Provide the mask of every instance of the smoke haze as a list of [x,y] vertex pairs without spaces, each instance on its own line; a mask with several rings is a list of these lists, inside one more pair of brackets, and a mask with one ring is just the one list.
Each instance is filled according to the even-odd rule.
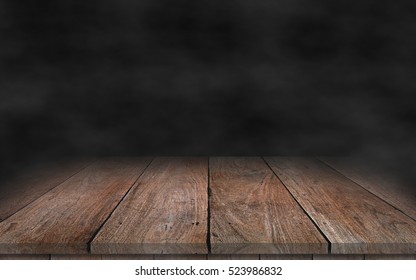
[[415,129],[412,122],[415,117],[416,5],[414,1],[388,1],[364,0],[345,3],[337,1],[271,1],[168,0],[116,1],[42,1],[8,0],[0,3],[0,155],[0,167],[5,174],[16,166],[63,156],[220,155],[360,155],[401,172],[410,178],[414,172],[416,149]]

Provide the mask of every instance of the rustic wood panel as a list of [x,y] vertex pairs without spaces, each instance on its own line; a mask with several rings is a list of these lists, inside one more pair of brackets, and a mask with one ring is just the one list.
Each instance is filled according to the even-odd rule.
[[0,253],[40,253],[59,254],[88,253],[88,242],[134,183],[151,160],[141,158],[139,159],[115,159],[101,160],[88,167],[44,195],[0,224]]
[[326,253],[328,249],[328,244],[311,221],[305,214],[286,189],[260,157],[251,158],[233,157],[218,158],[210,158],[210,182],[211,196],[210,200],[211,222],[210,236],[211,240],[211,250],[213,254],[289,254]]
[[313,259],[316,260],[364,260],[364,255],[362,254],[319,254],[317,255],[313,255]]
[[331,243],[332,253],[341,254],[411,254],[416,252],[416,222],[399,211],[318,160],[314,159],[273,157],[266,159],[272,168],[306,211],[321,229]]
[[311,254],[268,254],[264,255],[260,255],[260,259],[263,260],[311,260],[313,259],[313,255]]
[[390,204],[399,209],[409,216],[416,220],[416,195],[415,188],[411,186],[402,178],[400,178],[396,175],[381,169],[379,167],[369,166],[358,160],[326,157],[320,159],[350,179],[381,198]]
[[132,254],[204,254],[208,253],[207,244],[208,191],[208,158],[156,158],[100,231],[91,244],[92,253],[115,254],[113,253]]
[[12,178],[5,182],[1,182],[0,193],[0,221],[4,220],[13,214],[63,182],[76,173],[87,166],[92,161],[87,159],[76,160],[58,161],[53,164],[43,164],[23,171],[17,176],[19,177]]

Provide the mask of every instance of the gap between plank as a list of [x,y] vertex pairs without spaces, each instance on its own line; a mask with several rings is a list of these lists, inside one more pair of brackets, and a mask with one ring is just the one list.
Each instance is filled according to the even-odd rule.
[[37,198],[25,205],[18,209],[13,213],[9,215],[3,219],[0,219],[0,223],[7,220],[8,219],[23,209],[34,203],[36,201],[41,198],[45,195],[64,183],[82,171],[93,164],[96,160],[93,160],[87,163],[81,168],[67,178],[63,180],[64,181],[58,183],[50,189],[45,192]]
[[340,171],[335,168],[328,163],[327,163],[323,160],[319,159],[321,158],[316,157],[315,159],[316,159],[331,169],[338,173],[343,177],[354,183],[356,185],[363,189],[369,193],[373,195],[379,199],[392,207],[411,219],[415,221],[416,221],[416,219],[415,219],[407,214],[403,211],[390,203],[382,198],[376,194],[372,192],[358,183],[356,182],[352,179],[348,177]]
[[94,233],[91,238],[87,243],[87,249],[89,254],[91,254],[91,244],[94,239],[106,223],[111,217],[120,204],[122,203],[131,190],[136,184],[140,178],[144,173],[150,165],[153,162],[154,158],[152,158],[143,170],[138,176],[131,186],[123,196],[110,213],[100,226]]
[[328,243],[328,254],[331,254],[332,249],[332,245],[328,238],[327,237],[317,224],[315,222],[312,218],[302,206],[298,200],[296,198],[290,191],[284,183],[280,178],[274,171],[268,163],[264,158],[265,157],[261,157],[262,159],[268,167],[282,184],[289,193],[291,196],[303,211],[305,214],[310,220]]

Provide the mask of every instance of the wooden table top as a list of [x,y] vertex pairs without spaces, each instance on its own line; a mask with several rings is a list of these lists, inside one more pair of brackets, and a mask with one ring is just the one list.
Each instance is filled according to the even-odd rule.
[[258,157],[157,157],[153,158],[111,158],[62,162],[24,173],[14,180],[3,184],[0,190],[0,254],[152,254],[156,255],[171,254],[261,254],[265,256],[269,254],[416,254],[416,196],[400,182],[337,158]]

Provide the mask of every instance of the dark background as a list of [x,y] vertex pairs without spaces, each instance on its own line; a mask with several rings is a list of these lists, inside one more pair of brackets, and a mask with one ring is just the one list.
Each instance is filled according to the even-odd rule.
[[410,178],[416,165],[415,132],[412,122],[415,116],[416,1],[364,0],[359,1],[243,0],[228,1],[212,0],[151,0],[85,1],[47,0],[39,1],[9,0],[0,2],[0,169],[3,174],[9,174],[23,165],[64,156],[209,155],[360,155],[399,171]]

